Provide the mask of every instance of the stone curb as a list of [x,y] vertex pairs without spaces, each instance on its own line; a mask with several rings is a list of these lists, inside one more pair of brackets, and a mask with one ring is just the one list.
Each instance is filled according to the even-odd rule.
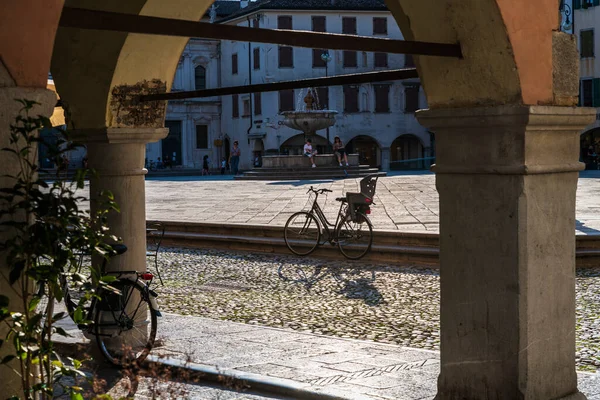
[[[170,377],[175,379],[180,378],[180,382],[211,383],[226,389],[238,391],[234,388],[242,388],[253,394],[275,395],[281,398],[315,400],[348,400],[348,398],[316,391],[310,389],[304,384],[291,380],[228,369],[221,370],[217,367],[169,358],[149,355],[143,368],[150,371],[152,376],[163,371],[168,372]],[[86,353],[86,349],[96,343],[88,342],[66,341],[54,341],[55,350],[63,356],[76,357]],[[371,400],[371,397],[358,397],[353,394],[351,400]]]
[[[305,385],[292,380],[267,376],[235,370],[221,370],[216,367],[174,359],[149,356],[146,362],[151,370],[166,369],[175,377],[182,376],[194,382],[208,382],[215,383],[225,388],[241,387],[247,389],[250,393],[282,396],[293,399],[320,400],[347,400],[347,398],[311,390]],[[352,399],[357,400],[363,399],[367,400],[371,397],[358,397],[353,394]]]

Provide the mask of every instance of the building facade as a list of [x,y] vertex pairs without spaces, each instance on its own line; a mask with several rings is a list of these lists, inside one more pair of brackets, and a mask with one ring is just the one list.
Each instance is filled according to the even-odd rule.
[[[239,94],[208,99],[191,99],[169,103],[166,126],[172,131],[161,143],[148,145],[147,154],[150,159],[169,157],[177,164],[187,167],[198,167],[206,154],[215,168],[223,157],[227,158],[232,141],[239,141],[242,153],[240,169],[251,169],[257,156],[273,154],[300,154],[305,135],[282,125],[281,112],[301,109],[307,90]],[[415,120],[414,111],[426,107],[425,97],[418,79],[402,81],[316,88],[319,108],[339,111],[334,125],[328,130],[319,131],[313,142],[321,152],[326,151],[335,136],[339,136],[346,145],[348,151],[359,154],[361,163],[379,167],[385,170],[427,168],[431,163],[433,136]],[[411,56],[377,53],[298,48],[258,43],[191,39],[184,51],[174,80],[173,91],[245,85],[401,68],[414,66]],[[357,0],[349,2],[302,0],[272,0],[252,2],[216,2],[207,19],[217,23],[268,29],[287,29],[371,36],[402,40],[402,35],[394,19],[381,0]],[[228,15],[219,14],[219,8],[229,6]],[[239,6],[236,11],[232,4]]]

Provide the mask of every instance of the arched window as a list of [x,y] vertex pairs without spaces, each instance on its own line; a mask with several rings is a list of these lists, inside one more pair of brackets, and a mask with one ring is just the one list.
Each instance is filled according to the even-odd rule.
[[195,89],[197,90],[201,90],[206,89],[206,68],[200,65],[195,68]]

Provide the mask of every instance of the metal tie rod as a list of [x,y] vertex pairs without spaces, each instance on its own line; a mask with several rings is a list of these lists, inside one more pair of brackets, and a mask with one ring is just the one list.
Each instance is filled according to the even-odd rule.
[[68,7],[64,6],[59,25],[63,27],[113,31],[170,36],[189,37],[275,44],[299,47],[322,49],[378,52],[396,54],[408,54],[462,58],[460,45],[437,43],[408,41],[348,35],[302,31],[265,29],[173,19]]
[[414,78],[418,78],[417,70],[413,68],[409,69],[403,69],[373,72],[355,74],[339,75],[330,77],[314,78],[272,83],[258,84],[191,91],[187,91],[157,94],[142,95],[137,98],[140,102],[165,100],[177,100],[193,98],[201,98],[239,94],[269,92],[302,88],[360,84],[365,83],[386,82]]

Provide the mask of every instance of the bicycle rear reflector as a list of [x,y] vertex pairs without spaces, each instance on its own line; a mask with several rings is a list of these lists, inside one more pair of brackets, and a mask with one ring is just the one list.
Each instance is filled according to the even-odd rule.
[[154,274],[146,272],[148,273],[143,273],[139,274],[139,276],[142,280],[149,281],[153,279],[153,275]]

